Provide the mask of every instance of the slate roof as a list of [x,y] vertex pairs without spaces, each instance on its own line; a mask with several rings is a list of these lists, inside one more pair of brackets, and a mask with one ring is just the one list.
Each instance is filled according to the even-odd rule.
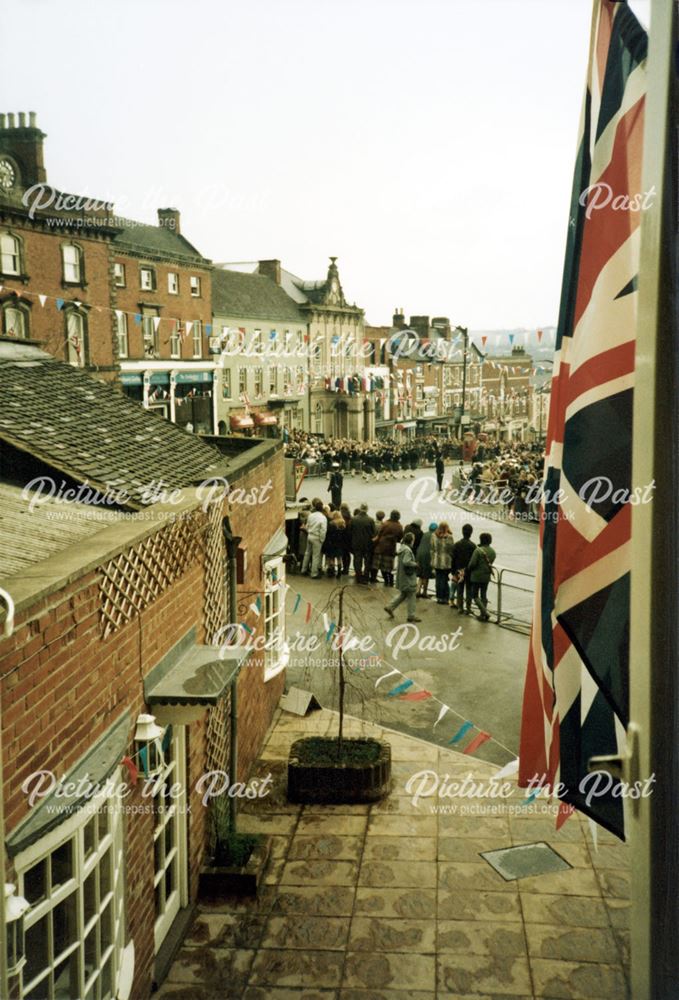
[[182,235],[166,226],[157,226],[139,223],[133,220],[117,218],[120,230],[113,240],[113,244],[129,250],[156,257],[167,257],[209,267],[211,262],[202,256],[196,248]]
[[59,361],[31,346],[0,342],[0,438],[79,482],[87,481],[102,491],[115,489],[129,494],[128,509],[138,509],[149,505],[154,499],[143,494],[160,481],[169,488],[182,488],[223,473],[227,463],[218,450],[159,416],[144,410],[139,403],[124,397],[119,390],[64,362]]
[[218,268],[212,274],[212,292],[213,316],[231,316],[267,320],[280,320],[302,323],[306,322],[297,305],[281,286],[268,276]]
[[22,486],[0,482],[0,579],[6,579],[22,573],[31,565],[41,562],[54,554],[118,521],[121,515],[114,511],[72,502],[59,502],[54,499],[47,499],[47,487],[44,495],[26,495]]

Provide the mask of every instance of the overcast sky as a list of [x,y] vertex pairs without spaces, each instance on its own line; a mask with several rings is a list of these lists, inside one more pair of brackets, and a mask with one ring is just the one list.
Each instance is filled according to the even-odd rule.
[[[26,0],[12,10],[14,44],[4,46],[0,69],[3,111],[34,110],[47,137],[45,155],[49,181],[61,190],[114,199],[119,213],[153,222],[157,206],[174,205],[182,211],[182,231],[202,253],[218,262],[280,257],[285,267],[306,279],[325,276],[329,255],[337,255],[345,295],[363,307],[371,324],[389,324],[394,306],[410,314],[448,315],[454,323],[480,329],[547,326],[556,321],[569,197],[590,30],[591,0],[249,0],[119,0],[106,4],[83,0]],[[643,23],[648,22],[648,0],[631,3]]]

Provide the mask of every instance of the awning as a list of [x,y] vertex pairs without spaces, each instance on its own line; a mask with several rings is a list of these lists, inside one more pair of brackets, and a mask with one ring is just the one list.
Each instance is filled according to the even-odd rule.
[[262,559],[265,562],[284,556],[287,550],[287,535],[283,529],[278,528],[275,533],[265,547],[262,553]]
[[7,852],[12,858],[57,827],[75,811],[81,808],[104,787],[106,782],[120,763],[127,750],[131,729],[131,715],[126,710],[117,720],[55,785],[14,829],[6,839]]
[[254,415],[254,421],[259,426],[273,426],[278,424],[278,417],[272,413],[256,412]]
[[175,375],[175,381],[177,384],[184,383],[213,383],[213,371],[178,371]]
[[178,705],[206,708],[216,705],[223,696],[242,665],[249,656],[251,651],[241,646],[221,647],[192,643],[171,663],[162,663],[149,674],[144,682],[145,700],[152,710],[157,706]]
[[155,385],[170,385],[170,375],[169,371],[161,372],[155,371],[150,373],[150,384]]
[[242,415],[238,416],[230,416],[230,425],[232,429],[236,430],[250,428],[254,427],[254,420],[249,416]]
[[395,425],[395,430],[403,430],[412,428],[416,427],[416,421],[407,421],[405,422],[399,423]]
[[121,372],[120,376],[119,376],[121,384],[126,385],[141,385],[143,382],[143,376],[141,372]]

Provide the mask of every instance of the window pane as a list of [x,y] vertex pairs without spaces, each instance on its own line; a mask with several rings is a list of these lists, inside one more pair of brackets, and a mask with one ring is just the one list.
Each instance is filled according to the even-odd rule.
[[54,953],[56,959],[70,945],[77,940],[76,911],[76,893],[71,893],[65,900],[54,908],[53,913]]
[[[41,981],[38,985],[28,992],[24,992],[23,995],[24,1000],[44,1000],[48,994],[48,986],[49,976],[47,978]],[[24,978],[26,982],[25,973]]]
[[93,972],[97,970],[98,966],[97,953],[97,927],[96,924],[85,938],[84,952],[85,960],[85,970],[86,978],[92,975]]
[[52,869],[51,878],[52,892],[56,886],[64,884],[73,877],[73,851],[74,843],[72,839],[67,841],[54,851],[51,856],[51,867]]
[[47,859],[42,859],[35,865],[24,873],[23,886],[23,894],[27,901],[32,905],[47,896]]
[[49,916],[48,914],[31,927],[26,929],[25,936],[25,943],[27,963],[24,972],[24,982],[29,982],[49,965],[48,937],[48,926]]
[[112,960],[109,958],[102,968],[100,979],[100,992],[101,1000],[108,1000],[112,995]]
[[101,953],[102,955],[113,942],[113,935],[112,904],[110,901],[102,913],[100,927]]
[[95,851],[96,843],[96,832],[97,818],[95,814],[87,823],[84,829],[84,854],[86,858]]
[[86,925],[97,911],[96,888],[96,867],[86,879],[83,888],[84,920]]
[[100,878],[100,903],[111,890],[111,847],[104,854],[99,864]]

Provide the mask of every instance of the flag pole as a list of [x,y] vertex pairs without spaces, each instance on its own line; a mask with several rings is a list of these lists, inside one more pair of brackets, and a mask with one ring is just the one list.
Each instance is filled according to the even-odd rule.
[[630,651],[630,721],[626,778],[631,781],[656,775],[651,796],[629,802],[627,821],[632,859],[631,894],[631,962],[632,996],[637,1000],[668,1000],[679,995],[679,948],[677,944],[677,902],[679,891],[679,648],[677,617],[679,577],[679,512],[677,502],[679,479],[679,418],[676,387],[679,375],[676,309],[677,169],[674,54],[676,39],[675,0],[652,0],[648,58],[643,161],[643,190],[656,192],[642,216],[635,370],[632,479],[635,489],[656,481],[652,501],[632,508]]

